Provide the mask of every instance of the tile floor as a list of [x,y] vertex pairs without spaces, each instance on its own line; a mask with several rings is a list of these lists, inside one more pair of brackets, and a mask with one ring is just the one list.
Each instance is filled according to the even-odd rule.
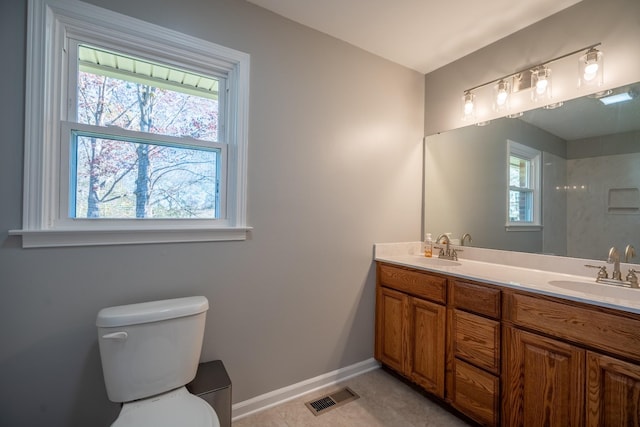
[[[277,406],[238,420],[232,423],[232,427],[415,427],[462,427],[471,425],[444,409],[392,375],[380,368],[347,380],[335,386],[325,388]],[[346,385],[361,397],[318,416],[313,415],[304,403],[321,397]]]

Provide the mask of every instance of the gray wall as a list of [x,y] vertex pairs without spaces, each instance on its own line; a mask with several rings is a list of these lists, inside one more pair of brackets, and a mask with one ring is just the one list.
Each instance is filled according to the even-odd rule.
[[597,157],[621,154],[640,153],[640,131],[633,131],[628,132],[570,141],[567,141],[567,159],[575,159],[591,157]]
[[91,0],[95,4],[251,54],[251,76],[248,219],[254,229],[247,241],[23,250],[19,237],[8,237],[7,230],[21,228],[26,16],[26,1],[0,1],[0,41],[4,58],[1,85],[0,207],[0,426],[107,426],[118,413],[118,406],[108,402],[104,388],[94,325],[97,312],[102,307],[149,300],[201,294],[210,300],[202,360],[223,359],[232,379],[235,403],[373,357],[374,295],[373,243],[418,240],[420,233],[424,76],[241,1],[213,0]]
[[[546,155],[553,153],[557,156],[566,157],[565,144],[563,140],[521,120],[504,118],[482,127],[470,126],[427,137],[425,141],[425,230],[436,236],[444,232],[452,232],[455,239],[467,232],[472,235],[474,246],[486,248],[538,253],[562,250],[557,243],[551,247],[543,248],[543,231],[509,232],[505,231],[507,174],[507,139],[541,150]],[[565,234],[566,201],[564,212],[556,230]],[[546,197],[555,194],[544,190],[542,204],[544,210],[545,203],[552,203]]]

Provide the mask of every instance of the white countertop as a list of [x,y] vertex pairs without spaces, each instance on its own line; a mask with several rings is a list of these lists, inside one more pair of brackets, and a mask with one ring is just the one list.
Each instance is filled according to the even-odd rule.
[[[465,259],[460,256],[457,264],[441,262],[437,256],[433,258],[426,258],[416,250],[416,242],[405,244],[376,244],[375,260],[422,270],[435,272],[465,279],[473,280],[542,294],[640,314],[640,289],[632,289],[625,287],[596,283],[595,279],[597,270],[593,270],[593,276],[584,276],[496,263]],[[623,277],[627,271],[623,270]],[[585,263],[585,259],[579,262]],[[556,264],[555,270],[559,269]]]

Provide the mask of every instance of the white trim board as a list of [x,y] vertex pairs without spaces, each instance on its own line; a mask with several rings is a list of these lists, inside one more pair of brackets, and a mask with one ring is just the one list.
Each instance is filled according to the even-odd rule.
[[315,391],[321,388],[337,384],[337,383],[379,368],[380,364],[373,358],[372,358],[317,376],[255,397],[232,405],[232,422],[237,420],[296,398]]

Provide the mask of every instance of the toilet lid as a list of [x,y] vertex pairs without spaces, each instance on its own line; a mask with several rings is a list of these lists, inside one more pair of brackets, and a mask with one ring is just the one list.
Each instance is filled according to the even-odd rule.
[[184,387],[150,398],[124,404],[117,420],[111,426],[113,427],[221,427],[218,418],[212,407],[202,399],[190,393]]

